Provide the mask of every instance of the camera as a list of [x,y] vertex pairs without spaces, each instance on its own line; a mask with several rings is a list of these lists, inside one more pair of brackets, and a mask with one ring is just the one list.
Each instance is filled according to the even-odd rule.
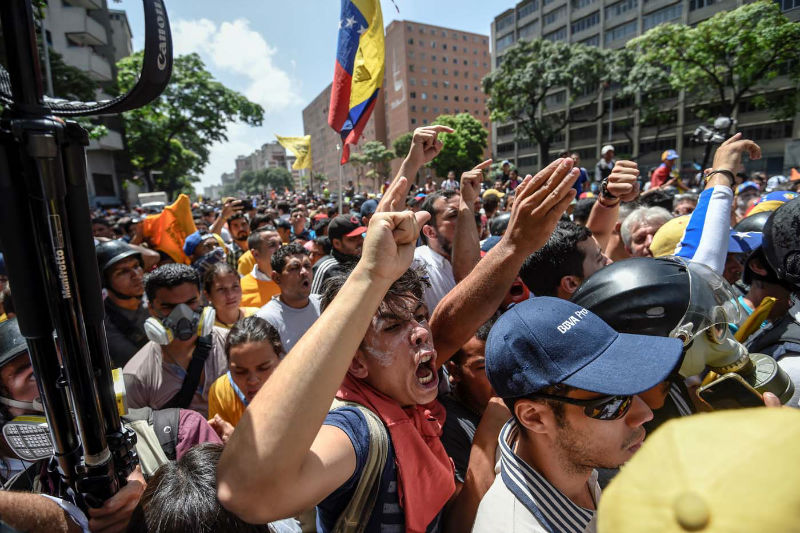
[[713,126],[709,127],[705,125],[698,126],[693,133],[690,139],[692,143],[699,144],[720,144],[725,141],[732,126],[735,128],[737,121],[730,117],[719,117],[714,121]]

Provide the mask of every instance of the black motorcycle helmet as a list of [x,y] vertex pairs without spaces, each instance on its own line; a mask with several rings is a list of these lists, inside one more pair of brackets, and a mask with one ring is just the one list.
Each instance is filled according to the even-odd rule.
[[767,211],[763,211],[747,217],[741,220],[734,228],[735,231],[740,232],[762,232],[767,219],[771,216],[771,212]]
[[108,269],[119,262],[130,257],[137,257],[139,262],[143,264],[143,258],[139,252],[125,242],[118,240],[112,240],[99,243],[96,247],[96,253],[98,265],[103,283],[107,288],[107,283],[105,274]]
[[510,219],[511,213],[501,213],[491,218],[489,222],[489,228],[491,236],[501,236],[505,233]]
[[770,215],[764,226],[762,248],[767,261],[775,271],[779,279],[789,283],[796,289],[800,288],[800,198],[796,198],[782,205]]
[[351,206],[354,211],[360,211],[361,205],[368,199],[363,195],[357,194],[352,197],[351,202]]
[[617,262],[603,268],[588,278],[572,296],[571,301],[591,311],[619,332],[658,336],[669,336],[685,315],[690,300],[690,280],[688,270],[685,264],[670,257],[656,258],[632,258]]

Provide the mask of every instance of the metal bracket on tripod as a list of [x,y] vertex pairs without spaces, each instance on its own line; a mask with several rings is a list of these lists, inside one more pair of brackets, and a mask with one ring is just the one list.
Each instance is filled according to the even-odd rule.
[[56,118],[121,112],[143,106],[159,96],[169,81],[172,67],[172,43],[168,19],[162,0],[143,0],[145,15],[145,49],[141,76],[132,91],[111,100],[85,103],[44,98],[34,23],[30,0],[3,0],[0,4],[0,15],[9,67],[0,71],[0,101],[6,106],[0,121],[0,238],[15,299],[20,330],[26,338],[53,445],[53,461],[65,488],[63,495],[82,507],[98,506],[117,491],[138,461],[134,450],[135,434],[122,426],[114,396],[111,367],[103,321],[104,315],[99,274],[96,264],[88,198],[85,148],[88,144],[87,132],[75,123]]

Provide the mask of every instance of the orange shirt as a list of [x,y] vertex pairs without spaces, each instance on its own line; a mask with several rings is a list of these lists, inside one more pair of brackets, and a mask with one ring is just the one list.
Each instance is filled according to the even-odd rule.
[[241,278],[242,296],[241,307],[260,307],[268,303],[273,296],[280,294],[280,288],[273,280],[265,281],[256,279],[252,272]]

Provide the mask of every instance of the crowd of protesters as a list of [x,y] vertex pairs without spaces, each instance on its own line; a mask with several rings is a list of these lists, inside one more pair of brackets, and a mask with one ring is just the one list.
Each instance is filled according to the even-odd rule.
[[[647,177],[634,161],[616,159],[613,145],[604,146],[594,169],[581,168],[579,154],[566,151],[534,176],[521,176],[508,160],[492,175],[489,161],[414,185],[414,176],[441,151],[443,126],[418,127],[397,175],[379,194],[363,194],[348,183],[343,213],[329,197],[307,191],[194,203],[194,230],[183,238],[180,260],[148,239],[142,228],[147,213],[136,209],[98,212],[92,222],[105,305],[105,326],[112,365],[122,368],[128,407],[135,414],[124,419],[138,432],[141,463],[118,494],[86,514],[62,500],[30,494],[47,492],[45,466],[20,460],[5,442],[0,442],[0,519],[23,531],[470,532],[792,531],[800,517],[800,454],[795,443],[800,428],[800,218],[799,182],[743,173],[742,156],[759,159],[759,145],[736,134],[717,149],[711,166],[685,182],[675,172],[676,151],[668,150]],[[25,297],[8,279],[0,257],[0,422],[37,411],[38,393],[25,342],[15,321],[12,294]],[[772,388],[759,381],[762,407],[717,412],[697,395],[698,388],[750,361],[748,351],[770,372]]]

